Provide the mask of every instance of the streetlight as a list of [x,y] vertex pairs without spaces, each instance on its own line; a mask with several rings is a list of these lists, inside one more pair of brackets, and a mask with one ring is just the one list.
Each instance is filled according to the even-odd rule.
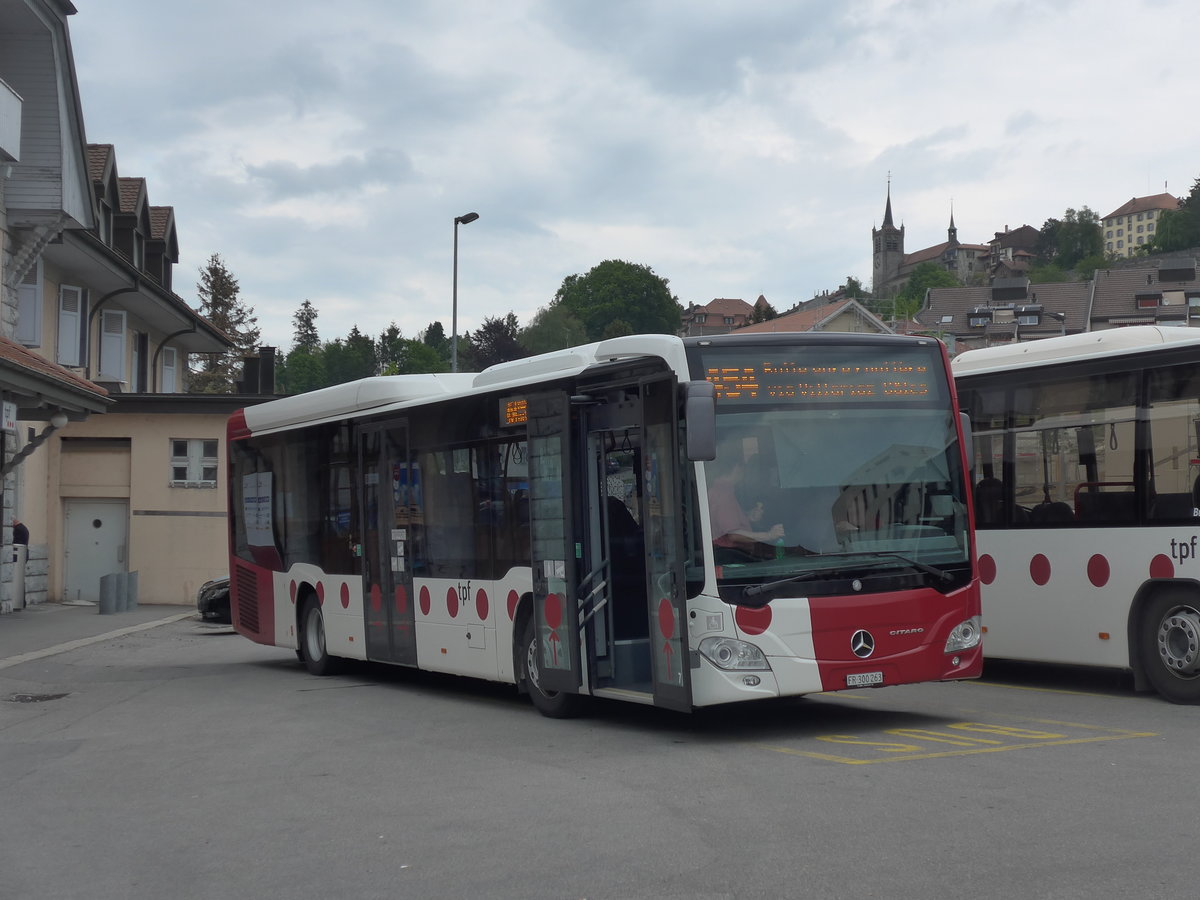
[[478,219],[479,215],[475,212],[470,212],[454,218],[453,280],[452,297],[452,335],[451,358],[452,372],[458,372],[457,359],[457,291],[458,269],[458,226],[468,224]]

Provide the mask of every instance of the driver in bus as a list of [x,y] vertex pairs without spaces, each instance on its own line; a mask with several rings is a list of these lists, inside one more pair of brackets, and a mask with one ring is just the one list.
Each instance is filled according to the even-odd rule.
[[[740,444],[719,454],[708,467],[713,476],[707,488],[714,547],[751,553],[757,549],[762,556],[762,545],[775,545],[782,542],[785,535],[783,525],[778,523],[767,527],[752,520],[751,513],[743,508],[738,495],[739,489],[746,479],[747,462],[743,458]],[[761,518],[761,510],[755,509],[755,518]]]

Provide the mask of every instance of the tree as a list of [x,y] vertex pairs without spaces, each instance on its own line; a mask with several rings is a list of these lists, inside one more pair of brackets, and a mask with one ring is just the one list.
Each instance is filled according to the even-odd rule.
[[294,348],[314,352],[320,351],[321,347],[318,332],[315,323],[319,313],[307,298],[293,316],[294,332]]
[[228,335],[234,342],[233,348],[226,352],[211,354],[196,354],[198,366],[190,364],[189,393],[232,393],[242,370],[243,358],[256,353],[261,334],[253,309],[240,301],[238,281],[225,265],[219,254],[213,253],[206,264],[200,271],[200,280],[197,286],[201,315]]
[[475,365],[481,369],[499,363],[522,358],[529,355],[520,342],[518,321],[514,313],[510,312],[503,319],[495,317],[485,318],[482,324],[471,336]]
[[1042,227],[1036,247],[1040,263],[1052,264],[1069,271],[1085,258],[1104,254],[1103,232],[1098,214],[1085,206],[1077,211],[1068,207],[1061,220],[1052,218],[1047,220]]
[[761,295],[753,306],[749,321],[750,324],[756,324],[776,318],[778,313],[774,306],[767,301]]
[[294,394],[305,393],[328,385],[324,354],[320,348],[315,352],[297,347],[284,357],[280,364],[276,382],[278,391],[285,394]]
[[355,324],[347,338],[334,340],[325,344],[323,353],[328,385],[335,385],[373,376],[378,373],[377,353],[374,341],[360,332]]
[[1058,265],[1053,263],[1032,266],[1028,273],[1031,284],[1058,283],[1070,282],[1071,278],[1068,272]]
[[894,316],[896,321],[911,319],[924,303],[926,292],[932,288],[960,286],[957,278],[945,269],[932,262],[922,262],[915,267],[903,289],[894,298]]
[[529,353],[534,355],[584,344],[588,341],[587,333],[582,323],[560,302],[553,302],[536,312],[528,326],[523,329],[518,336],[520,343]]
[[388,364],[382,373],[387,375],[404,374],[422,374],[449,371],[449,362],[435,349],[419,340],[403,339],[397,347],[398,352],[394,360]]
[[1181,200],[1179,210],[1164,210],[1159,216],[1155,232],[1146,245],[1147,251],[1153,253],[1168,253],[1200,247],[1200,177],[1194,183],[1187,197]]
[[649,266],[618,260],[605,260],[584,274],[566,276],[554,299],[583,324],[588,340],[601,340],[615,328],[629,328],[628,333],[649,333],[676,334],[681,326],[681,314],[678,299],[670,293],[668,281],[654,273]]
[[443,358],[446,364],[445,368],[437,371],[449,371],[449,367],[451,352],[451,340],[446,334],[444,327],[440,321],[435,320],[418,336],[421,343],[432,349]]
[[846,283],[842,290],[843,296],[854,299],[859,300],[868,298],[869,294],[862,285],[860,281],[852,276],[847,276]]

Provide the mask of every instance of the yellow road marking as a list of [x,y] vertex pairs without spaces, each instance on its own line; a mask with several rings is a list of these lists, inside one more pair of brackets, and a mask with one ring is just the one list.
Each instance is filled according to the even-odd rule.
[[[903,762],[915,760],[936,760],[951,756],[972,756],[980,754],[995,754],[1009,750],[1031,750],[1040,746],[1066,746],[1074,744],[1092,744],[1110,740],[1127,740],[1131,738],[1156,738],[1159,734],[1148,731],[1124,731],[1090,725],[1077,725],[1072,722],[1057,722],[1046,720],[1031,720],[1043,725],[1062,725],[1107,733],[1085,738],[1070,738],[1054,734],[1049,739],[996,746],[972,746],[968,749],[915,752],[919,749],[916,745],[862,739],[851,734],[829,734],[820,738],[831,743],[856,744],[897,755],[859,760],[850,756],[842,756],[767,744],[756,744],[758,749],[793,756],[805,756],[813,760],[823,760],[842,763],[846,766],[869,766],[882,762]],[[979,722],[960,722],[945,727],[955,729],[955,734],[917,730],[913,728],[896,728],[881,733],[918,740],[934,740],[938,743],[966,743],[970,740],[979,743],[997,744],[993,738],[958,738],[962,732],[1009,733],[1022,731],[1009,729],[1005,726],[995,726],[995,731]]]

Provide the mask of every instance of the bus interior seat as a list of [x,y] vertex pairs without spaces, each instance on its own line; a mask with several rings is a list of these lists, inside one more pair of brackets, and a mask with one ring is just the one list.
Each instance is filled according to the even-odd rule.
[[1168,493],[1155,496],[1151,509],[1151,518],[1171,520],[1192,519],[1194,516],[1195,504],[1193,495],[1188,493]]
[[1030,511],[1029,522],[1036,524],[1056,524],[1071,523],[1075,521],[1075,515],[1070,505],[1062,501],[1054,501],[1040,503]]
[[1083,491],[1076,496],[1077,518],[1082,521],[1113,522],[1133,522],[1136,513],[1135,495],[1132,491],[1114,492],[1095,492]]

